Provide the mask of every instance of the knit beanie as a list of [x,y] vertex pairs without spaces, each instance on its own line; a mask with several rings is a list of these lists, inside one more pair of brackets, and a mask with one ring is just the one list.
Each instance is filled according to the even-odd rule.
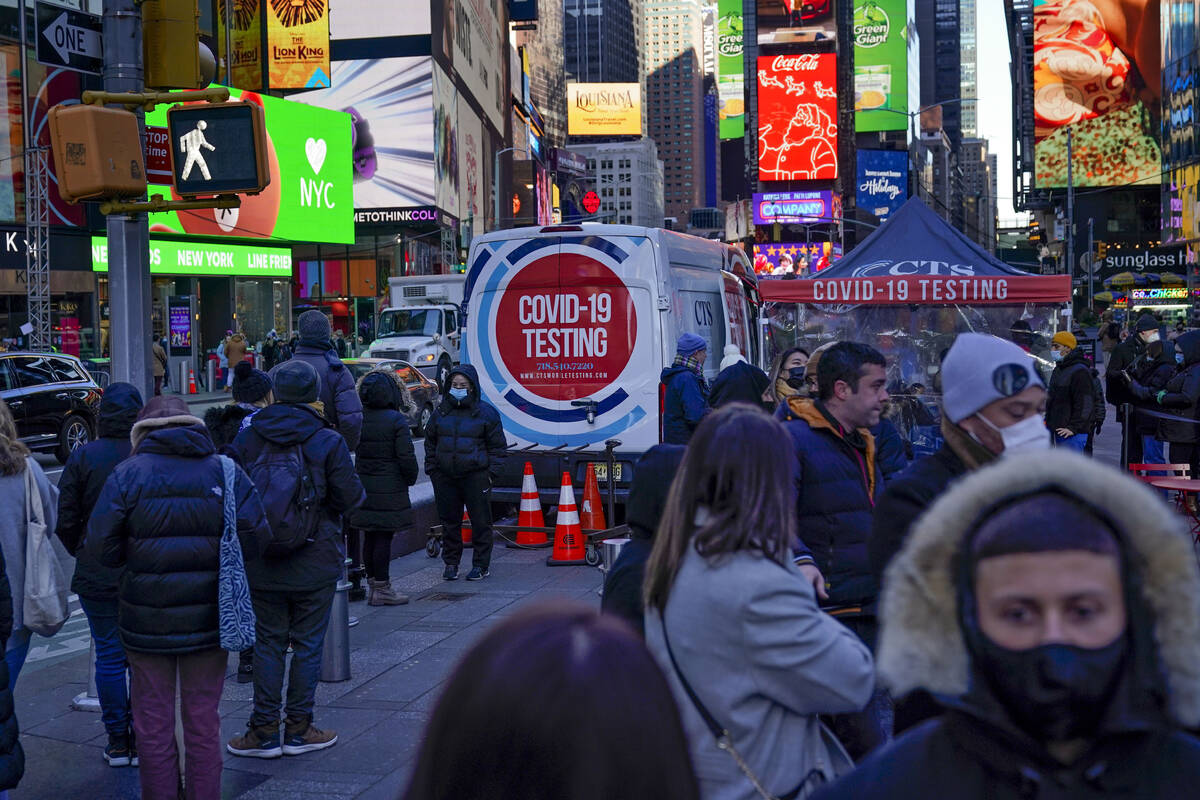
[[688,332],[680,335],[677,341],[677,353],[685,357],[690,356],[700,351],[707,349],[707,344],[704,339],[693,333]]
[[745,359],[737,345],[730,344],[725,346],[724,351],[724,356],[720,363],[719,369],[723,370],[732,365],[738,362],[745,362]]
[[273,368],[269,376],[272,381],[275,400],[283,404],[307,404],[317,400],[320,392],[320,377],[315,368],[306,362],[296,359],[291,359]]
[[1135,327],[1135,332],[1141,333],[1146,331],[1157,330],[1160,326],[1158,321],[1152,314],[1146,313],[1139,317]]
[[943,395],[943,409],[949,421],[956,424],[994,401],[1013,396],[1032,384],[1045,388],[1042,379],[1036,370],[1031,356],[1014,343],[991,335],[964,332],[957,337],[942,363],[941,380]]
[[304,312],[299,316],[297,324],[300,338],[305,340],[319,342],[328,342],[331,338],[331,327],[329,319],[322,311],[313,309]]
[[1079,550],[1104,555],[1120,556],[1120,548],[1112,525],[1081,501],[1051,490],[1021,497],[993,511],[977,525],[970,541],[970,562],[975,563],[985,558],[1017,554]]
[[232,387],[232,397],[235,402],[254,403],[266,397],[272,391],[272,384],[271,379],[266,373],[252,367],[249,360],[243,360],[235,366]]
[[1063,330],[1056,333],[1053,337],[1052,342],[1066,347],[1070,350],[1076,349],[1077,345],[1077,339],[1071,332]]

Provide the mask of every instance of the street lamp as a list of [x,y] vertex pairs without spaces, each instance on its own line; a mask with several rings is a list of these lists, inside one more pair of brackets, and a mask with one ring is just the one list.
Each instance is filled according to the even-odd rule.
[[[522,152],[521,148],[511,147],[496,151],[494,155],[493,184],[494,216],[494,229],[498,230],[501,226],[501,206],[500,183],[500,156],[505,153],[512,152]],[[528,149],[524,151],[528,159]]]

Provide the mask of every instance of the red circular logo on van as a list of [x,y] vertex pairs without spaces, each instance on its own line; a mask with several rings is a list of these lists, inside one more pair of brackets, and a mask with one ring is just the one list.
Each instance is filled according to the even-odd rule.
[[508,284],[498,307],[495,338],[502,361],[519,384],[537,396],[556,401],[583,398],[603,390],[619,378],[632,357],[637,335],[637,317],[628,289],[611,269],[586,255],[563,253],[542,258],[523,267]]

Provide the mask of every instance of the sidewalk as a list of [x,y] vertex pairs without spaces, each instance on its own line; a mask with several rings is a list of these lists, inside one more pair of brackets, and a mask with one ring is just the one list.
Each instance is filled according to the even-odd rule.
[[[269,761],[225,756],[222,797],[272,800],[299,798],[394,800],[404,790],[425,726],[444,682],[457,661],[485,630],[526,603],[575,601],[598,607],[601,572],[588,566],[551,568],[544,565],[548,550],[517,550],[495,547],[490,578],[476,583],[441,580],[442,563],[418,552],[393,561],[391,571],[397,589],[413,597],[406,606],[372,608],[363,603],[351,603],[351,613],[362,621],[351,632],[351,681],[319,684],[315,723],[339,733],[339,744],[325,751]],[[136,769],[107,767],[101,756],[106,737],[98,714],[70,711],[71,698],[84,690],[88,656],[86,643],[78,654],[39,669],[35,664],[20,676],[14,701],[26,758],[25,777],[11,795],[14,800],[55,797],[103,800],[140,797]],[[243,730],[251,709],[252,685],[235,683],[236,656],[232,657],[221,705],[222,735],[226,741]]]

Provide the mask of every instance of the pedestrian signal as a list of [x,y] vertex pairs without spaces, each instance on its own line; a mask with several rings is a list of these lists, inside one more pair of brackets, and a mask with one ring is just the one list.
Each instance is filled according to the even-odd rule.
[[144,194],[147,186],[142,149],[137,120],[132,112],[119,109],[77,104],[68,106],[58,105],[49,110],[48,119],[59,193],[66,202],[74,204],[81,200],[97,198],[137,198]]
[[172,107],[167,113],[168,141],[170,145],[173,178],[176,191],[181,197],[239,193],[258,194],[270,183],[263,108],[255,103],[231,102],[218,104],[204,103]]

